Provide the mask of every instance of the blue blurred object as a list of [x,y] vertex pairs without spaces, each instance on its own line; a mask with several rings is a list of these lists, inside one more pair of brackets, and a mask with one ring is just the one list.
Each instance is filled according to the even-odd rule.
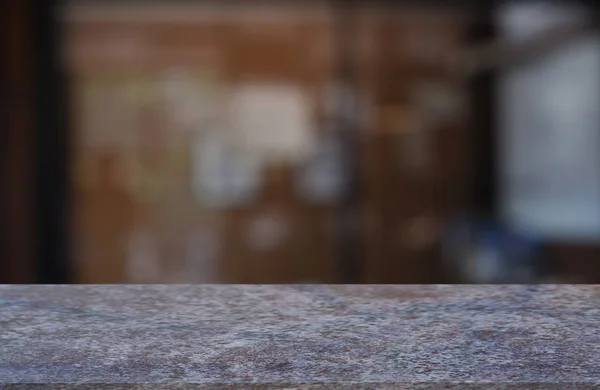
[[461,216],[451,221],[448,225],[443,244],[443,256],[447,264],[456,271],[463,282],[474,283],[536,283],[542,274],[538,257],[539,245],[537,240],[524,234],[507,229],[495,222],[474,220]]

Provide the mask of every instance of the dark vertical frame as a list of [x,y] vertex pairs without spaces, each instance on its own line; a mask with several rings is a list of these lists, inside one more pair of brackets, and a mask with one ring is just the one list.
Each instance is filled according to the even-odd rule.
[[[499,190],[498,179],[498,148],[496,108],[497,106],[496,87],[498,76],[497,70],[486,70],[473,76],[469,81],[469,86],[471,125],[471,148],[472,166],[470,183],[471,189],[471,206],[474,217],[496,219],[498,215]],[[494,40],[497,36],[495,21],[496,2],[490,1],[477,7],[477,17],[468,37],[469,43],[476,45]]]
[[37,281],[44,284],[67,283],[71,282],[69,240],[70,204],[71,199],[69,185],[69,134],[67,130],[67,80],[61,56],[61,49],[63,41],[61,23],[59,22],[60,2],[56,0],[34,1],[32,17],[34,80],[35,85],[34,108],[36,143],[36,200],[37,214],[36,249],[38,260],[38,270]]
[[[356,119],[350,115],[350,110],[355,108],[354,96],[347,96],[343,95],[340,104],[340,111],[337,118],[337,130],[342,144],[343,152],[344,181],[345,185],[338,207],[337,219],[339,246],[339,271],[340,283],[347,284],[362,283],[365,274],[361,217],[361,201],[360,172],[358,163],[360,142]],[[336,81],[344,87],[348,87],[350,92],[355,91],[357,86],[356,63],[353,53],[355,38],[357,5],[357,1],[349,0],[337,0],[333,2],[334,11],[334,42],[336,53],[334,67]]]

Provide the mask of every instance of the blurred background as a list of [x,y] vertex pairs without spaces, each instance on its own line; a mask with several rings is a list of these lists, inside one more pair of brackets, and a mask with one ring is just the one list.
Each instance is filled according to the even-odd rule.
[[0,283],[599,283],[600,279],[600,51],[596,2],[386,1],[261,2],[256,0],[186,1],[62,1],[4,0],[0,6],[1,182]]

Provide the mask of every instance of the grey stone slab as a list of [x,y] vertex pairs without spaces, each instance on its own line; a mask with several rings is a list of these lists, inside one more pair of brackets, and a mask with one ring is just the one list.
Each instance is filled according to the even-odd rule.
[[0,389],[231,389],[445,389],[577,389],[600,388],[600,286],[545,285],[538,286],[244,285],[76,285],[66,286],[17,285],[0,287]]

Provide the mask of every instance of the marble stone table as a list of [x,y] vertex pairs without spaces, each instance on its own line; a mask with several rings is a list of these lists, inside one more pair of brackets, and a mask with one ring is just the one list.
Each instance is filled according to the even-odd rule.
[[97,389],[190,389],[194,388],[243,389],[364,389],[577,388],[600,388],[600,286],[458,286],[206,285],[107,285],[39,286],[0,286],[0,388],[7,389]]

